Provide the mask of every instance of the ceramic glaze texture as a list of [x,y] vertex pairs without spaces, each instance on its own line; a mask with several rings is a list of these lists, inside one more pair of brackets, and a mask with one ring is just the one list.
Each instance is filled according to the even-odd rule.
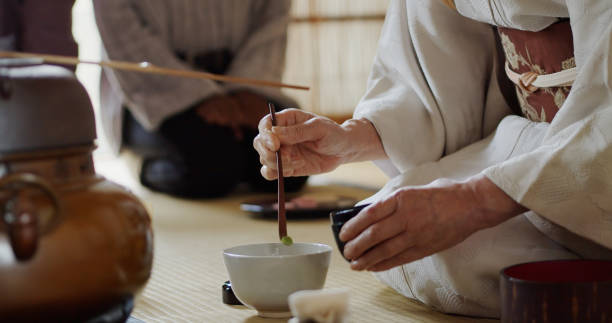
[[[31,258],[19,261],[13,254],[8,237],[8,226],[4,220],[0,227],[0,285],[3,291],[0,295],[0,317],[9,318],[13,321],[35,321],[50,317],[58,318],[64,321],[77,320],[88,317],[137,293],[149,279],[152,263],[152,234],[150,220],[146,210],[136,198],[117,185],[95,175],[92,168],[88,168],[90,156],[66,156],[54,158],[56,167],[49,169],[43,160],[3,162],[20,171],[16,174],[28,174],[36,176],[47,183],[57,198],[60,206],[58,222],[48,233],[38,235],[38,246]],[[42,218],[49,210],[49,202],[44,193],[34,187],[14,187],[7,185],[2,188],[2,193],[20,191],[1,204],[27,205],[29,212]],[[59,178],[51,176],[55,171],[66,175]],[[46,174],[45,178],[35,174]],[[80,168],[77,161],[82,160]]]
[[323,289],[331,255],[331,247],[322,244],[296,243],[290,246],[285,246],[279,243],[271,243],[240,246],[224,250],[224,259],[230,278],[234,292],[242,303],[257,310],[260,316],[289,316],[288,297],[291,293],[300,290]]
[[72,73],[63,68],[25,63],[25,67],[2,60],[0,64],[0,322],[84,322],[119,306],[124,317],[107,317],[105,321],[125,320],[131,310],[131,298],[145,285],[151,272],[153,249],[151,224],[147,211],[137,198],[119,186],[96,175],[91,153],[94,148],[95,131],[93,111],[87,94]]
[[36,61],[2,59],[0,63],[0,155],[20,151],[28,151],[89,144],[96,138],[94,115],[88,95],[84,88],[70,71],[61,67],[36,64]]

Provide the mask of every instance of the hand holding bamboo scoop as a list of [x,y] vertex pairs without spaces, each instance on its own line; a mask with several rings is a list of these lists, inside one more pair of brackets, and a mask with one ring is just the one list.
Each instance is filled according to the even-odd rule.
[[[293,242],[291,238],[287,234],[287,232],[285,202],[284,181],[282,163],[281,152],[280,148],[276,153],[278,176],[278,218],[279,234],[279,238],[284,245],[291,245]],[[276,126],[275,109],[274,104],[269,102],[268,105],[270,111],[272,126]]]

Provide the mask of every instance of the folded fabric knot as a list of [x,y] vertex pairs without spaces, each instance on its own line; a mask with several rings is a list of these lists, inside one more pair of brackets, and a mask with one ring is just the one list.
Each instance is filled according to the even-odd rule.
[[295,292],[289,296],[289,306],[294,317],[288,323],[303,323],[307,322],[324,323],[341,323],[346,322],[346,318],[348,310],[349,289],[345,288],[336,288],[338,289],[316,290],[308,290]]
[[540,75],[532,71],[522,73],[519,78],[519,84],[518,84],[520,88],[531,93],[532,93],[538,89],[538,87],[532,85],[532,84],[538,77]]

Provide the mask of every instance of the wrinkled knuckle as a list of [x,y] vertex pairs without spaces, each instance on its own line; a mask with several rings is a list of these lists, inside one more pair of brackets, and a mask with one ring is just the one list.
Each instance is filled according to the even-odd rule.
[[321,126],[322,123],[320,122],[322,121],[320,118],[316,117],[310,119],[303,123],[306,125],[310,127],[317,127]]
[[413,253],[404,253],[400,255],[399,255],[398,259],[401,263],[405,264],[416,260],[420,258],[416,257],[415,256]]
[[274,154],[268,154],[264,160],[265,161],[265,165],[271,170],[269,171],[276,171],[277,166],[276,161]]
[[388,200],[393,201],[400,201],[401,199],[401,194],[399,190],[395,190],[389,197]]
[[377,228],[372,226],[370,226],[364,233],[364,237],[366,241],[371,241],[376,240],[377,237],[379,233]]
[[263,177],[268,180],[272,180],[273,179],[270,175],[270,170],[267,166],[263,166],[260,171]]
[[361,212],[364,212],[364,218],[369,219],[373,222],[376,217],[377,211],[377,207],[371,207]]
[[396,198],[400,198],[406,194],[407,190],[405,189],[399,189],[395,191],[394,195]]
[[281,157],[284,163],[286,161],[289,162],[292,158],[292,149],[289,147],[288,147],[281,150]]
[[372,236],[377,239],[383,236],[384,236],[385,232],[384,228],[380,225],[379,226],[378,224],[371,227],[372,231]]
[[256,151],[260,152],[260,151],[262,144],[262,140],[261,135],[258,135],[254,138],[253,143],[253,147]]
[[307,123],[312,126],[314,127],[318,127],[322,126],[324,120],[318,117],[314,117],[316,118],[309,119]]
[[[344,225],[343,225],[340,236],[343,238],[347,238],[352,239],[354,238],[353,226],[351,222],[349,222]],[[346,241],[348,240],[343,240]]]
[[409,222],[410,217],[408,216],[403,216],[406,214],[402,213],[400,215],[396,217],[396,222],[398,227],[400,227],[403,232],[408,232],[412,229],[413,229],[410,225],[410,220]]
[[383,255],[390,255],[394,253],[395,246],[394,246],[390,244],[386,244],[382,246],[381,247],[381,251]]
[[350,241],[346,243],[344,247],[344,255],[347,256],[354,256],[355,254],[355,246],[353,241]]
[[294,138],[299,139],[303,138],[305,134],[305,128],[303,127],[297,127],[293,129],[293,134]]
[[408,194],[408,190],[404,189],[400,189],[400,190],[395,191],[393,195],[393,199],[399,204],[403,201]]
[[271,125],[269,115],[267,115],[260,119],[260,120],[258,124],[258,128],[260,131],[263,130],[269,129]]
[[325,151],[325,144],[321,141],[314,141],[311,143],[313,151]]

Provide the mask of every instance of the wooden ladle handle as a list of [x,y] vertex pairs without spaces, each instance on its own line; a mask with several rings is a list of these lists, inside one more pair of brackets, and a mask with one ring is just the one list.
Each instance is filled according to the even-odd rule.
[[[26,261],[32,258],[36,252],[40,236],[48,232],[52,229],[59,223],[60,215],[60,206],[58,198],[51,186],[42,178],[36,175],[28,173],[18,173],[9,175],[0,179],[0,192],[5,191],[10,192],[10,197],[4,202],[2,202],[1,215],[1,219],[5,226],[7,231],[13,252],[17,260],[22,261]],[[52,202],[54,210],[49,221],[40,222],[38,211],[33,201],[25,195],[19,193],[26,187],[33,187],[39,189],[49,197]]]

